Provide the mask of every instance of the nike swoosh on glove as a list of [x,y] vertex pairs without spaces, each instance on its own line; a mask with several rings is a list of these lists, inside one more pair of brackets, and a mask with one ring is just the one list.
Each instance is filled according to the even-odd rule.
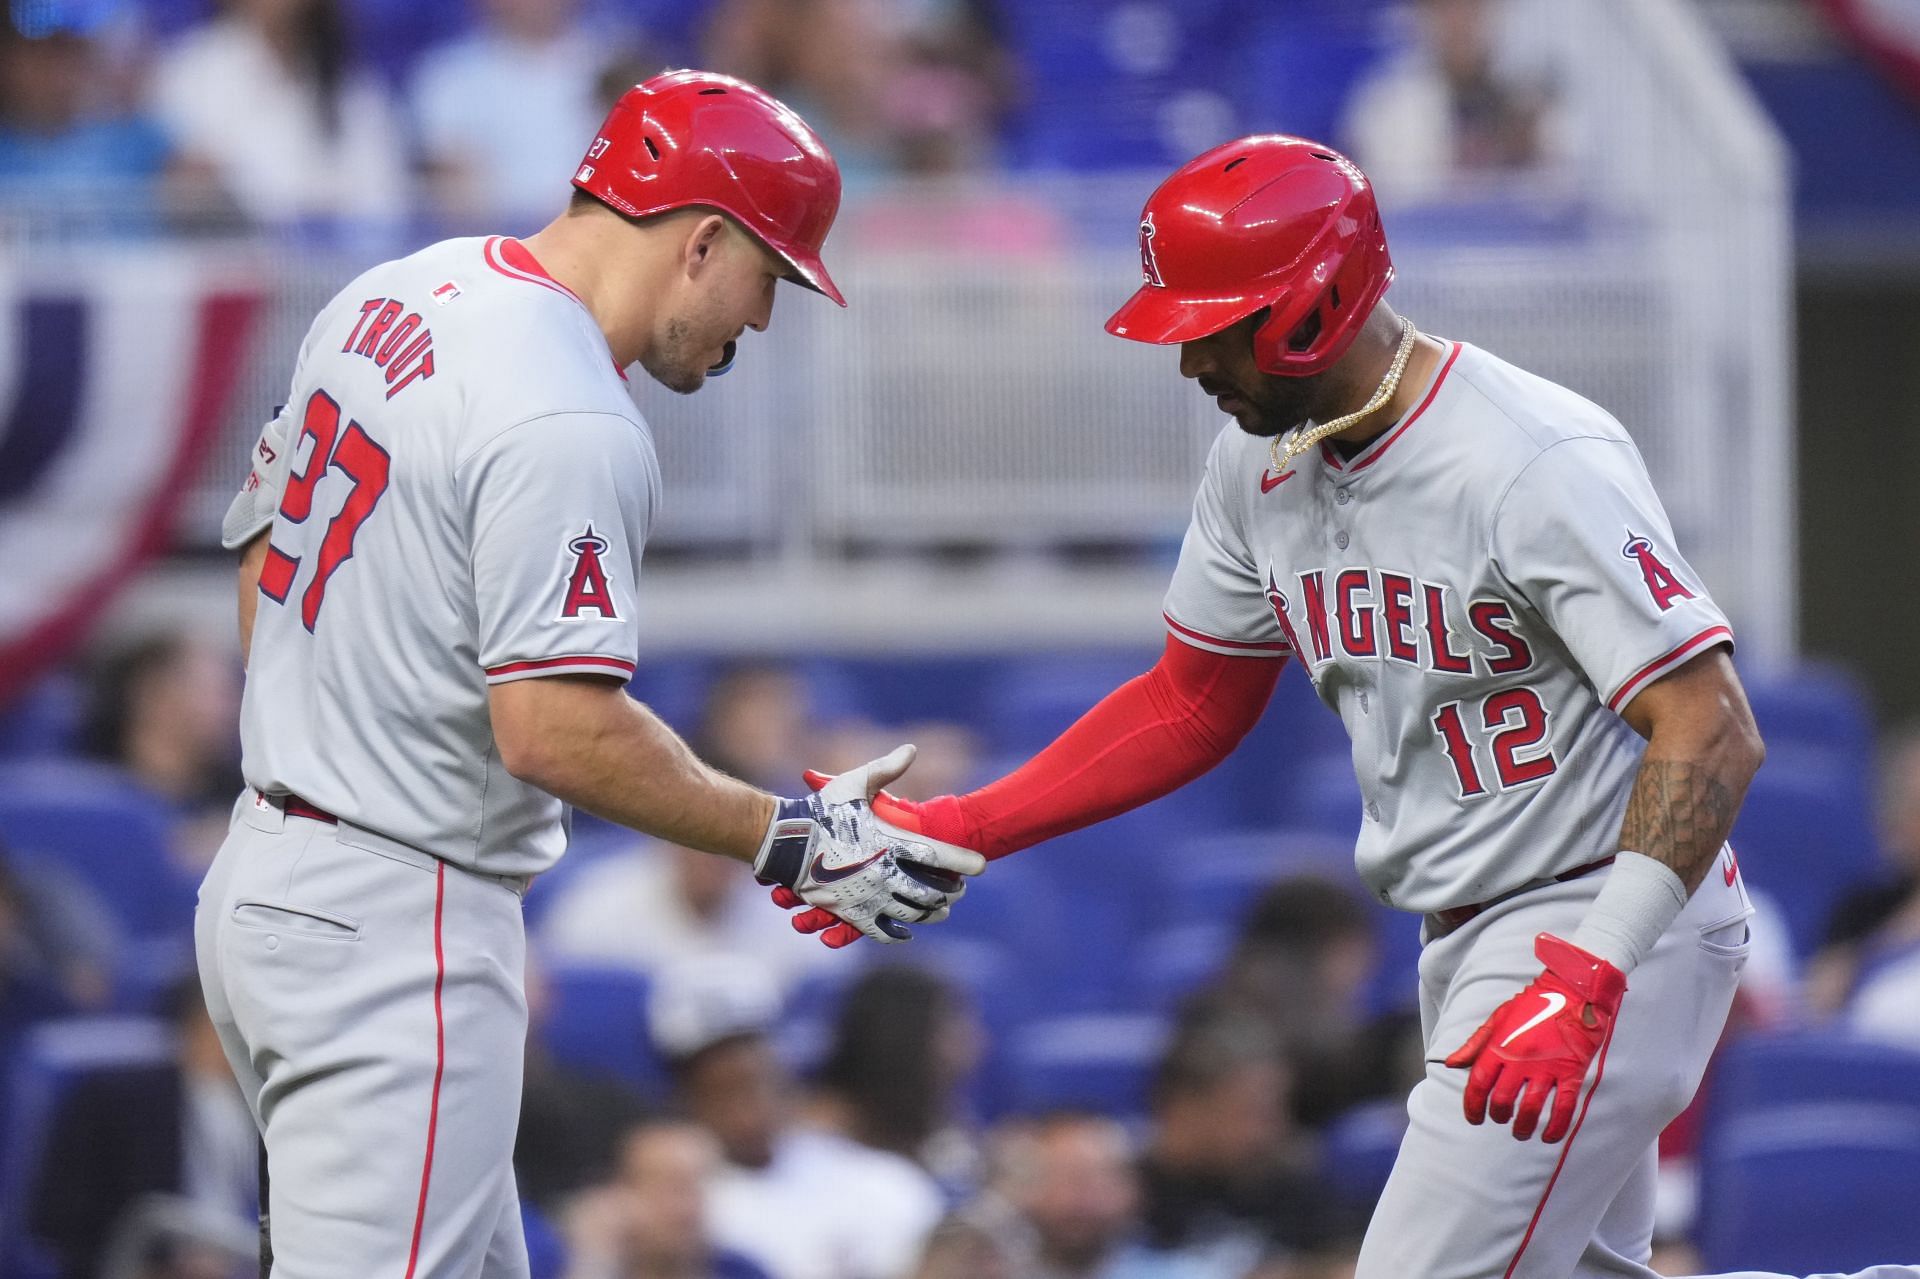
[[1476,1126],[1488,1118],[1499,1124],[1511,1121],[1513,1137],[1523,1141],[1532,1136],[1550,1099],[1553,1113],[1541,1136],[1546,1143],[1559,1142],[1571,1128],[1578,1092],[1594,1059],[1605,1052],[1626,987],[1625,974],[1612,964],[1556,936],[1542,932],[1536,939],[1535,952],[1546,970],[1518,994],[1499,1007],[1466,1043],[1444,1061],[1449,1068],[1471,1067],[1464,1094],[1465,1118]]
[[821,939],[831,947],[843,946],[863,935],[882,941],[903,941],[912,937],[904,922],[931,923],[943,919],[964,890],[964,877],[980,873],[986,863],[978,853],[897,827],[877,816],[875,799],[884,785],[903,774],[916,753],[910,745],[818,785],[809,777],[815,792],[802,799],[781,800],[753,869],[760,881],[774,886],[775,900],[785,905],[809,905],[808,916],[823,915],[833,925]]
[[[816,906],[802,910],[791,919],[795,931],[816,936],[829,948],[841,948],[857,940],[863,933],[829,909]],[[942,842],[940,836],[926,829],[921,803],[899,798],[882,789],[873,791],[871,803],[874,815],[891,827]],[[962,886],[956,874],[907,858],[900,863],[903,872],[931,888],[956,893]],[[771,899],[781,909],[790,910],[809,906],[797,893],[783,886],[774,886]],[[803,775],[808,788],[818,792],[840,779],[808,768]],[[896,773],[883,780],[890,781],[900,774]]]

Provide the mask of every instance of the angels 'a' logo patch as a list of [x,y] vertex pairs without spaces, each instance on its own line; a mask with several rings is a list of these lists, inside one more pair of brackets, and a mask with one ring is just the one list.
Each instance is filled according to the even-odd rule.
[[1683,584],[1671,568],[1659,557],[1649,539],[1628,529],[1628,538],[1621,552],[1624,557],[1636,562],[1642,574],[1644,584],[1654,604],[1663,612],[1669,611],[1678,601],[1695,598],[1694,593]]
[[1165,287],[1157,262],[1154,241],[1156,233],[1152,212],[1147,212],[1140,225],[1140,249],[1143,278],[1146,284],[1158,287]]
[[603,619],[619,620],[600,558],[609,548],[608,542],[596,533],[589,522],[582,534],[567,543],[567,549],[573,556],[559,617],[564,620],[578,620],[590,611]]

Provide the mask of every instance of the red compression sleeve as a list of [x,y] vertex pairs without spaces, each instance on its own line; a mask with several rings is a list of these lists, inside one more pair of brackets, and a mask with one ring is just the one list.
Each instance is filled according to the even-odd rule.
[[1110,818],[1168,793],[1202,775],[1226,757],[1260,718],[1286,660],[1280,658],[1217,655],[1171,637],[1155,667],[1116,689],[1031,760],[1011,774],[964,796],[944,796],[916,805],[901,804],[926,835],[979,850],[991,860],[1052,837]]

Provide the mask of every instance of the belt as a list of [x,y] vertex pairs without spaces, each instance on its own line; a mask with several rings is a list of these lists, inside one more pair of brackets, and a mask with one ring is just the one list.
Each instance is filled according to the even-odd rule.
[[[353,827],[356,840],[374,841],[383,849],[400,860],[414,862],[430,868],[438,859],[432,854],[380,835]],[[334,814],[295,795],[289,794],[277,800],[277,805],[288,817],[298,817],[337,826],[341,825],[341,820]],[[523,874],[513,875],[488,872],[452,863],[446,863],[468,874],[498,883],[523,897],[532,882],[533,876]],[[269,803],[276,803],[274,798],[269,797]],[[368,846],[356,842],[355,847]]]
[[305,818],[330,824],[337,825],[339,820],[335,815],[309,803],[297,796],[288,795],[283,805],[286,815]]
[[1547,884],[1571,881],[1608,866],[1616,859],[1612,854],[1604,858],[1531,882],[1513,890],[1482,902],[1439,910],[1431,913],[1431,917],[1442,925],[1447,933],[1454,931],[1495,905],[1527,891]]

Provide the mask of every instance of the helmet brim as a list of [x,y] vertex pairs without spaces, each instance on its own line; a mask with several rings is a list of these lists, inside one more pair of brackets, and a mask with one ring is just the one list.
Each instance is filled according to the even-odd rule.
[[775,248],[774,252],[784,260],[792,270],[794,282],[824,295],[843,308],[847,306],[847,302],[829,275],[823,263],[817,255],[804,255],[788,252]]
[[1108,333],[1130,340],[1157,345],[1177,344],[1205,337],[1229,327],[1271,303],[1271,299],[1261,296],[1214,297],[1198,298],[1184,296],[1162,286],[1144,285],[1107,320],[1105,327]]

